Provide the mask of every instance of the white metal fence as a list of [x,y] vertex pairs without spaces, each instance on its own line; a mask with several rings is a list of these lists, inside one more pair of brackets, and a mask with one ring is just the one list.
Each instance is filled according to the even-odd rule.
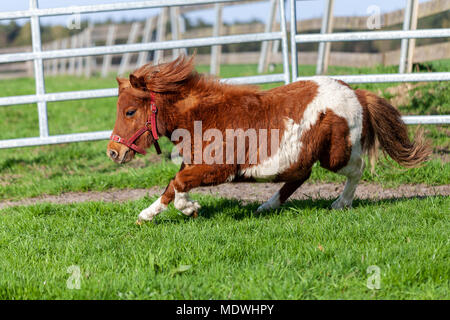
[[[50,59],[78,57],[155,50],[174,49],[207,46],[215,46],[234,43],[242,43],[279,40],[281,44],[283,63],[283,73],[231,78],[223,80],[235,83],[264,83],[279,82],[290,83],[288,48],[288,38],[286,23],[285,0],[279,0],[280,31],[274,32],[266,32],[247,34],[223,36],[216,36],[192,39],[117,45],[107,45],[98,47],[42,51],[42,46],[40,34],[40,17],[136,9],[237,2],[236,0],[155,0],[108,4],[42,9],[38,8],[38,0],[30,0],[30,6],[28,10],[0,13],[0,20],[8,19],[29,18],[31,22],[32,44],[33,52],[26,52],[0,55],[0,63],[8,63],[22,61],[33,61],[36,87],[36,93],[32,95],[13,96],[0,98],[0,106],[37,103],[40,137],[12,139],[0,141],[0,148],[9,148],[107,139],[112,131],[91,132],[49,136],[47,113],[47,102],[110,97],[117,96],[117,88],[53,93],[46,93],[44,78],[43,60]],[[429,38],[434,37],[450,37],[450,29],[358,32],[302,35],[296,32],[296,0],[290,0],[292,72],[292,81],[307,79],[311,77],[298,77],[297,50],[296,43],[307,42],[357,41],[364,40],[395,39]],[[435,81],[450,80],[450,72],[434,73],[357,75],[332,76],[350,83],[421,81]],[[403,119],[410,124],[425,123],[429,124],[450,123],[450,116],[408,116]]]

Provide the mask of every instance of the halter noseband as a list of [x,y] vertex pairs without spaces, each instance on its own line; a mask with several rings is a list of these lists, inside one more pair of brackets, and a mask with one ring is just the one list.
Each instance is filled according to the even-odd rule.
[[158,136],[156,126],[156,118],[157,108],[155,102],[155,96],[152,91],[150,94],[151,99],[150,100],[151,111],[146,123],[145,123],[144,127],[141,128],[127,140],[117,135],[111,134],[110,139],[112,141],[123,144],[130,148],[138,153],[145,155],[146,151],[138,146],[134,143],[141,135],[148,131],[152,134],[154,140],[154,144],[157,152],[157,154],[161,154],[161,150],[158,143]]

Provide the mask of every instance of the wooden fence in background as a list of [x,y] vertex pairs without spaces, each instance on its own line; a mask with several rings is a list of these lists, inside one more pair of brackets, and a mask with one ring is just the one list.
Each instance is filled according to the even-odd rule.
[[[273,9],[266,24],[261,23],[237,25],[224,25],[221,20],[222,11],[222,5],[204,5],[188,8],[164,8],[159,15],[150,17],[145,22],[136,22],[129,24],[89,26],[79,33],[69,38],[59,39],[43,45],[43,50],[50,50],[89,47],[97,45],[111,45],[119,43],[127,43],[146,42],[207,37],[215,35],[229,35],[261,32],[278,30],[279,26],[273,17],[275,17],[276,5]],[[178,55],[179,49],[165,51],[130,53],[92,57],[84,57],[48,60],[44,62],[46,75],[68,74],[89,77],[95,72],[105,77],[110,73],[123,74],[149,61],[159,61],[165,58]],[[259,72],[266,71],[269,63],[281,63],[281,55],[278,51],[278,44],[274,42],[269,42],[262,46],[261,52],[221,53],[220,45],[212,49],[213,58],[209,55],[198,55],[197,64],[211,64],[212,73],[217,74],[219,70],[220,64],[259,63]],[[327,65],[352,66],[397,65],[399,60],[400,50],[379,53],[332,52],[328,54]],[[215,9],[216,22],[213,27],[185,31],[183,14],[189,11],[208,9]],[[450,58],[450,42],[416,47],[412,55],[411,63]],[[335,17],[331,17],[333,30],[367,30],[367,17],[363,16],[351,17]],[[21,63],[0,64],[0,78],[33,76],[33,66],[31,62],[19,62]],[[432,0],[418,4],[417,19],[450,10],[450,0]],[[404,9],[383,14],[380,18],[382,28],[401,24],[404,18]],[[322,18],[297,21],[297,29],[300,33],[315,30],[320,30],[322,25]],[[317,64],[317,52],[299,52],[299,63],[304,64]],[[31,47],[0,48],[0,54],[5,53],[31,51]],[[170,18],[171,25],[170,30],[166,30],[166,25]],[[261,0],[248,0],[238,4],[253,2]]]

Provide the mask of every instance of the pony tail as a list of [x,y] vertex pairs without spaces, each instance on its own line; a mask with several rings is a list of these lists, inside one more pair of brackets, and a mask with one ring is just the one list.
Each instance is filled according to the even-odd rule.
[[382,98],[377,96],[371,92],[360,90],[359,94],[363,94],[365,98],[363,101],[363,108],[366,108],[369,119],[369,123],[374,134],[375,135],[364,144],[372,163],[376,156],[377,140],[384,151],[393,159],[401,165],[408,168],[416,167],[428,159],[431,153],[431,149],[423,136],[423,130],[419,130],[416,134],[414,143],[409,139],[406,125],[402,120],[399,111]]

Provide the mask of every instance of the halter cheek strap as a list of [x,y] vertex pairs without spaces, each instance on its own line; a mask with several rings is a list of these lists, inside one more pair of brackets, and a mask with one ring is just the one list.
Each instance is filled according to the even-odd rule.
[[110,137],[110,140],[123,144],[130,148],[138,153],[145,155],[146,151],[135,144],[135,141],[143,134],[148,131],[151,132],[154,142],[155,147],[157,154],[161,154],[161,150],[157,140],[159,139],[157,132],[156,121],[157,108],[155,102],[155,96],[152,91],[149,96],[151,97],[150,102],[151,111],[145,124],[144,127],[141,128],[128,139],[125,139],[117,135],[112,134]]

